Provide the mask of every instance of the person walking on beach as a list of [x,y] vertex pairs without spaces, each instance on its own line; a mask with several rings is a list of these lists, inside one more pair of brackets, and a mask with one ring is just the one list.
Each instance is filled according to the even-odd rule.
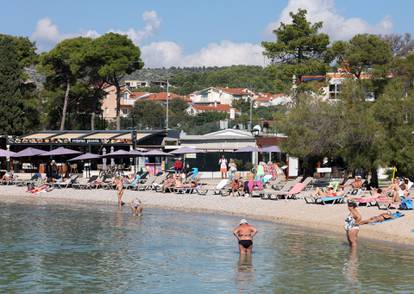
[[253,238],[257,233],[258,232],[256,228],[248,223],[246,219],[242,219],[239,224],[239,226],[234,229],[233,233],[236,238],[237,238],[239,246],[239,250],[240,254],[250,254],[252,253],[253,243]]
[[226,179],[227,177],[227,160],[224,156],[223,154],[219,161],[220,169],[220,171],[222,179]]
[[118,207],[121,208],[123,204],[122,199],[122,198],[124,191],[124,187],[123,178],[120,176],[115,178],[115,183],[117,191],[118,203]]
[[358,210],[357,209],[357,204],[354,202],[349,202],[348,205],[349,214],[347,218],[345,220],[345,224],[344,226],[349,244],[351,248],[356,248],[358,239],[359,227],[362,221],[362,217]]
[[131,203],[132,214],[135,216],[141,216],[143,209],[143,205],[139,198],[137,196]]

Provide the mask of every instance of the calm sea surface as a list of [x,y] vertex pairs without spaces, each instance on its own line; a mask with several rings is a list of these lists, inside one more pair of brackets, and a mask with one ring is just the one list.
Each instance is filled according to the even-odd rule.
[[101,206],[39,206],[0,204],[0,293],[194,293],[414,293],[414,251],[363,240],[356,255],[350,252],[342,237],[259,221],[254,222],[260,231],[255,240],[255,251],[252,259],[239,259],[236,242],[232,235],[232,229],[239,219],[234,217],[147,209],[142,217],[132,217],[128,208],[118,211],[115,207]]

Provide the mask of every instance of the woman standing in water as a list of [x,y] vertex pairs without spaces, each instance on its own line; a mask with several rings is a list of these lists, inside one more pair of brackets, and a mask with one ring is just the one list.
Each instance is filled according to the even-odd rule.
[[344,226],[349,244],[352,248],[356,248],[357,246],[357,242],[359,230],[359,226],[362,220],[362,219],[361,215],[357,209],[357,204],[354,202],[349,202],[348,205],[349,214],[347,218],[345,220],[345,224]]
[[118,207],[121,208],[123,204],[122,199],[122,198],[124,191],[123,178],[120,176],[115,178],[115,183],[117,191],[118,203]]

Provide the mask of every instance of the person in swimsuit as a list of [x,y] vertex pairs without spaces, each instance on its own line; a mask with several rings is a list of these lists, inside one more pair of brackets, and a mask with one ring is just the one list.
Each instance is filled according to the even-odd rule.
[[392,215],[390,211],[388,211],[388,212],[380,214],[381,215],[374,216],[366,220],[362,220],[360,223],[361,225],[366,224],[378,222],[382,222],[388,219],[391,219],[396,217]]
[[351,248],[355,248],[357,247],[357,243],[359,230],[359,226],[362,220],[362,219],[361,215],[357,209],[357,204],[354,202],[349,202],[348,205],[349,214],[347,218],[345,220],[345,224],[344,226],[349,244]]
[[256,228],[248,223],[246,219],[242,219],[239,224],[239,226],[234,229],[233,233],[234,235],[237,239],[239,244],[239,248],[240,254],[250,254],[252,253],[253,243],[253,238],[257,233],[258,232]]
[[137,196],[131,203],[131,207],[133,215],[136,216],[141,216],[143,209],[143,205],[139,198]]
[[124,187],[123,178],[120,176],[115,178],[115,183],[117,191],[118,203],[118,207],[121,208],[124,203],[122,202],[122,198],[124,191]]

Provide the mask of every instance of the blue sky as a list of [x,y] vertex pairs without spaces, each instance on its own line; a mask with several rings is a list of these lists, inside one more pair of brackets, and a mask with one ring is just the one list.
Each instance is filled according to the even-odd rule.
[[0,20],[0,33],[28,36],[37,43],[40,50],[48,50],[57,42],[65,38],[80,35],[97,36],[109,31],[116,31],[128,34],[141,48],[146,66],[197,65],[261,64],[265,61],[261,55],[260,41],[272,39],[271,29],[281,21],[288,21],[288,11],[302,7],[308,9],[312,21],[323,20],[325,24],[324,30],[334,39],[346,39],[357,33],[414,33],[410,14],[414,9],[414,1],[398,0],[393,1],[381,0],[342,0],[258,0],[254,1],[234,0],[126,0],[119,1],[95,0],[44,0],[40,1],[28,0],[1,1]]

